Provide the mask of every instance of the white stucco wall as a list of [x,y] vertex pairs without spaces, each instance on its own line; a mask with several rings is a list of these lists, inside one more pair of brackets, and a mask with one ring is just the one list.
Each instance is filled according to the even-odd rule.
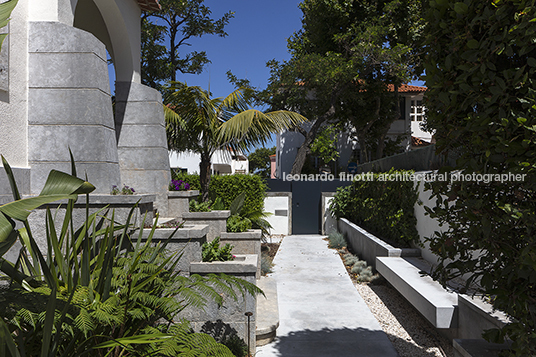
[[20,0],[12,14],[11,21],[9,25],[9,35],[3,46],[3,51],[8,50],[9,82],[9,91],[0,91],[0,154],[4,155],[12,167],[28,167],[27,132],[28,113],[27,109],[28,93],[27,81],[28,73],[28,41],[27,37],[28,29],[28,20],[29,2]]
[[[192,152],[187,151],[179,153],[172,151],[169,152],[170,166],[172,168],[179,168],[184,169],[186,168],[188,173],[199,173],[200,155]],[[229,153],[221,150],[218,150],[213,154],[211,164],[220,164],[229,165],[231,169],[231,173],[234,173],[238,170],[248,173],[249,171],[249,160],[233,160]]]
[[[291,200],[292,194],[289,192],[274,193],[268,192],[264,202],[264,211],[272,214],[265,219],[274,227],[270,230],[270,234],[277,235],[291,235]],[[282,214],[286,211],[286,215]]]

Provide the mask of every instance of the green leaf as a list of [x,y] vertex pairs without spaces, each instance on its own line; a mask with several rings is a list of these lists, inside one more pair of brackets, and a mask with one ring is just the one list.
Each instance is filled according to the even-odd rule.
[[458,2],[454,4],[454,9],[456,13],[461,14],[466,14],[468,11],[468,6],[465,4],[461,2]]
[[528,57],[527,60],[527,64],[532,67],[536,67],[536,59],[532,57]]
[[467,42],[467,47],[471,49],[475,49],[479,47],[479,42],[477,40],[473,39],[472,39]]

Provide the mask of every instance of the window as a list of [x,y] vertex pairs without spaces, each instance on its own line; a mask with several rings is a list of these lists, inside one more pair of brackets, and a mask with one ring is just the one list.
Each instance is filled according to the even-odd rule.
[[412,122],[413,121],[423,121],[424,117],[424,108],[422,102],[422,100],[411,100],[410,117]]

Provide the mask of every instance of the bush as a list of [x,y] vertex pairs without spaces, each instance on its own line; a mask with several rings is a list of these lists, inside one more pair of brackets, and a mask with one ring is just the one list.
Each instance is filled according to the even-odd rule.
[[231,215],[227,220],[227,232],[233,232],[237,233],[246,231],[252,227],[252,223],[248,218],[239,216],[240,215]]
[[[235,175],[212,175],[209,188],[209,196],[213,201],[217,198],[221,199],[225,208],[228,209],[233,201],[240,193],[245,192],[246,194],[244,201],[243,212],[262,212],[264,209],[264,200],[267,188],[263,179],[257,175],[233,174]],[[192,190],[200,190],[199,175],[193,174],[176,173],[172,171],[172,178],[175,180],[182,180],[189,183]]]
[[374,174],[374,179],[370,181],[354,181],[351,186],[337,189],[337,193],[331,203],[330,209],[337,219],[345,218],[374,234],[397,245],[404,247],[409,246],[410,242],[418,240],[418,233],[416,229],[416,218],[414,214],[414,206],[418,198],[418,193],[413,181],[394,181],[386,180],[387,175],[410,175],[412,171],[400,171],[390,170],[389,172]]
[[196,200],[191,200],[189,204],[189,211],[192,212],[208,212],[212,211],[212,207],[211,206],[212,202],[211,201],[207,202],[199,202]]
[[202,246],[202,262],[223,261],[229,261],[234,260],[234,255],[231,253],[233,246],[227,243],[222,247],[220,247],[220,237],[216,237],[212,242],[205,242]]
[[337,232],[330,232],[328,236],[329,242],[328,247],[329,245],[329,248],[339,249],[343,248],[347,246],[346,241],[344,237],[341,233]]

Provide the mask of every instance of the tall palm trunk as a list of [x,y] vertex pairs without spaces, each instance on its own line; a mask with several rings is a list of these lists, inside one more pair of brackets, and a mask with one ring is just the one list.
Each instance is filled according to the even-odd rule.
[[201,194],[201,198],[202,202],[208,201],[209,197],[209,188],[211,172],[210,173],[211,165],[211,155],[207,153],[202,153],[200,163],[200,178]]

